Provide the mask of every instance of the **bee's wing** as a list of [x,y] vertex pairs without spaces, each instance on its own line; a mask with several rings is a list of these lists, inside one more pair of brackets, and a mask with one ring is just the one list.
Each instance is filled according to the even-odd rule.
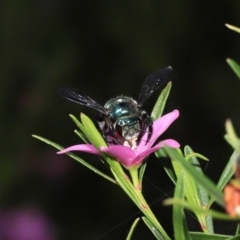
[[102,106],[96,102],[91,98],[84,92],[80,90],[75,90],[67,88],[60,88],[62,89],[58,89],[58,93],[63,97],[69,100],[79,104],[87,106],[96,110],[99,112],[105,114],[103,115],[108,115],[108,113],[106,109]]
[[139,96],[138,101],[138,105],[141,107],[148,98],[165,83],[169,76],[172,71],[172,67],[169,66],[169,67],[164,68],[157,71],[158,72],[153,73],[146,78],[144,82],[141,90]]

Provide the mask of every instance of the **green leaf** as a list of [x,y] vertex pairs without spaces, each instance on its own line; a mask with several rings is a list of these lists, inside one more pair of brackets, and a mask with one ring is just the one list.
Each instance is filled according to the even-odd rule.
[[[189,240],[190,238],[188,231],[185,217],[184,212],[183,206],[179,204],[180,205],[173,205],[173,221],[174,235],[176,240]],[[183,170],[178,177],[174,193],[174,198],[178,198],[183,200],[185,195],[185,189],[184,182],[185,174]]]
[[235,235],[239,235],[240,231],[240,224],[238,223],[236,230],[236,231]]
[[227,120],[225,124],[225,126],[227,134],[227,140],[233,148],[233,149],[238,151],[239,155],[240,153],[240,140],[235,132],[235,131],[231,122],[231,120]]
[[151,118],[154,120],[158,119],[162,114],[168,97],[171,89],[172,84],[170,81],[167,85],[162,91],[155,105],[151,114]]
[[[173,169],[169,167],[164,167],[164,169],[169,177],[172,181],[175,185],[176,184],[177,178],[175,177],[178,177],[181,173],[183,169],[181,165],[178,161],[171,161],[171,162]],[[183,158],[183,156],[180,148],[176,150],[182,155]],[[166,157],[168,156],[165,152]],[[164,151],[162,147],[161,149],[163,151]]]
[[142,182],[144,174],[147,164],[147,162],[143,163],[139,170],[139,183],[142,189]]
[[234,174],[235,172],[235,166],[237,163],[239,156],[238,152],[236,151],[234,151],[229,160],[227,164],[222,173],[217,185],[217,186],[221,191],[224,188]]
[[216,219],[222,220],[233,221],[239,221],[240,219],[240,217],[232,217],[225,213],[219,212],[209,209],[204,208],[190,203],[185,200],[174,198],[170,198],[163,201],[164,206],[165,205],[172,205],[176,204],[177,205],[181,205],[185,208],[194,212],[196,212],[204,214],[211,216]]
[[102,136],[97,129],[95,125],[91,120],[90,118],[89,118],[85,115],[81,113],[81,119],[82,123],[74,116],[70,114],[70,116],[75,123],[80,129],[81,130],[86,141],[90,142],[92,144],[97,148],[99,149],[99,147],[103,146],[107,146],[107,145]]
[[[78,157],[74,154],[70,152],[69,153],[65,153],[69,156],[83,165],[94,172],[95,173],[110,181],[111,182],[116,184],[116,181],[114,179],[103,173],[88,163],[84,160]],[[63,147],[47,139],[36,135],[31,135],[35,138],[50,145],[59,150],[65,149]]]
[[126,240],[131,240],[132,236],[138,222],[139,222],[140,218],[136,218],[138,219],[134,219],[136,220],[134,221],[128,234]]
[[148,227],[153,234],[156,238],[156,239],[161,240],[165,240],[165,239],[156,228],[148,218],[144,217],[142,217],[142,218],[144,222]]
[[[176,181],[176,176],[171,166],[163,166],[164,169],[168,176],[172,181],[175,185]],[[161,148],[159,150],[155,151],[155,155],[157,158],[161,158],[162,157],[166,158],[168,157],[165,151]],[[181,171],[181,168],[180,169]]]
[[[189,202],[193,204],[197,205],[200,207],[208,207],[209,199],[207,191],[197,182],[195,180],[188,172],[186,175],[185,181],[186,191],[186,196]],[[213,224],[212,219],[210,216],[195,212],[195,213],[202,228],[204,232],[209,233],[213,233]],[[194,154],[193,150],[188,146],[185,146],[184,151],[185,157],[186,155],[185,159],[190,157],[189,161],[196,170],[204,177],[204,174],[200,166],[200,164],[196,156],[200,156],[198,154]]]
[[95,125],[91,120],[91,119],[86,116],[87,115],[81,114],[81,118],[82,124],[83,127],[81,129],[82,131],[89,140],[93,145],[99,148],[99,147],[103,146],[107,146],[107,145],[101,134],[100,134]]
[[79,128],[81,129],[82,125],[82,123],[74,116],[70,114],[69,117],[70,115],[70,117]]
[[226,239],[228,240],[239,240],[240,239],[240,235],[236,235],[238,236],[234,236],[232,237]]
[[[176,177],[174,172],[172,168],[168,167],[164,167],[164,169],[168,176],[175,185],[176,182]],[[180,167],[179,164],[178,166]]]
[[[208,159],[204,156],[200,154],[195,152],[192,152],[190,153],[186,155],[185,154],[185,159],[188,160],[194,157],[196,157],[206,161],[209,161],[209,159]],[[185,146],[188,147],[190,146]]]
[[[176,176],[178,178],[182,172],[183,170],[183,168],[181,164],[177,161],[171,161],[171,162],[174,172],[173,174],[171,173],[171,169],[167,168],[164,168],[166,171],[168,175],[173,182],[174,183],[176,184],[177,178],[176,180]],[[178,152],[183,158],[183,154],[180,148],[176,150],[178,151]],[[173,177],[170,175],[170,174],[174,175],[173,176]]]
[[178,161],[187,172],[200,184],[201,184],[203,188],[207,191],[209,195],[215,197],[217,202],[222,206],[224,206],[223,196],[221,192],[213,183],[212,181],[202,174],[197,170],[190,164],[186,161],[182,155],[178,152],[178,150],[167,147],[164,147],[165,150],[173,162],[176,161]]
[[164,158],[168,157],[164,150],[161,148],[156,151],[155,152],[156,157],[159,158],[163,157]]
[[85,143],[89,143],[89,142],[85,135],[81,132],[77,130],[74,130],[74,134],[75,132]]
[[225,240],[230,237],[229,235],[213,234],[208,234],[200,232],[190,232],[190,237],[191,235],[192,240]]
[[227,61],[227,62],[237,76],[239,79],[240,77],[240,66],[237,64],[239,63],[237,63],[232,59],[229,58],[225,60]]
[[[218,182],[217,187],[219,190],[223,190],[223,189],[229,181],[233,175],[235,171],[234,165],[235,166],[239,157],[239,156],[237,152],[238,151],[234,151],[225,167],[222,173]],[[215,199],[216,198],[212,197],[209,202],[209,207],[211,206]]]
[[240,33],[240,28],[234,26],[229,24],[225,24],[226,27],[232,30],[238,32],[236,33]]

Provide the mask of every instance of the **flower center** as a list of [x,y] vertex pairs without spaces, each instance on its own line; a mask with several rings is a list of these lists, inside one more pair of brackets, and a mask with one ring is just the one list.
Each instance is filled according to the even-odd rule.
[[129,147],[133,150],[136,150],[137,148],[137,142],[138,138],[133,138],[129,140],[125,140],[123,144],[125,146]]

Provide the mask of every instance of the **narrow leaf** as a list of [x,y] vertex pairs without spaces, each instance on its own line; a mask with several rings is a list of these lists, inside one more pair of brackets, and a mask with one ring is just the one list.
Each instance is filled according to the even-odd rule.
[[87,115],[81,114],[81,119],[83,127],[81,129],[83,132],[87,137],[96,147],[107,146],[107,145],[101,134],[100,134],[95,125],[91,120],[91,119],[86,116]]
[[[200,207],[208,207],[209,199],[207,191],[197,182],[195,180],[188,172],[186,175],[185,187],[186,185],[186,196],[189,202],[193,204],[197,205]],[[209,233],[213,233],[213,225],[212,218],[209,216],[201,214],[200,214],[196,212],[195,213],[204,232]],[[190,162],[194,168],[204,177],[204,174],[200,166],[200,164],[196,156],[193,151],[189,146],[185,146],[184,151],[186,157],[184,158],[191,156],[189,160],[189,164]]]
[[230,237],[229,235],[213,234],[208,234],[201,232],[190,232],[190,237],[191,235],[192,240],[225,240]]
[[168,97],[171,89],[172,84],[170,81],[167,85],[162,91],[152,111],[151,116],[152,119],[155,120],[162,116],[163,111]]
[[82,123],[74,116],[70,114],[69,115],[70,117],[79,128],[81,129],[82,125]]
[[135,219],[135,220],[132,225],[128,234],[126,240],[131,240],[132,236],[138,222],[139,222],[140,218],[139,218]]
[[228,240],[239,240],[240,239],[240,235],[236,235],[238,236],[234,236],[232,237],[226,239]]
[[236,230],[236,231],[235,235],[239,235],[240,231],[240,224],[238,223]]
[[165,239],[156,228],[148,218],[144,217],[142,217],[142,219],[147,226],[156,238],[156,239],[161,240],[165,240]]
[[181,205],[185,208],[194,212],[197,212],[211,216],[216,219],[223,220],[234,221],[238,221],[240,220],[240,216],[238,217],[232,217],[225,213],[215,211],[210,209],[206,209],[198,206],[196,205],[191,204],[185,200],[173,198],[170,198],[163,201],[164,206],[165,205],[172,205],[176,204]]
[[222,206],[224,206],[223,196],[221,192],[213,183],[212,181],[202,174],[197,171],[192,165],[187,162],[181,154],[179,154],[178,150],[167,147],[164,147],[165,150],[168,154],[172,161],[178,161],[182,166],[198,183],[202,185],[203,188],[207,191],[209,195],[215,197],[217,202]]
[[[166,172],[170,178],[173,182],[175,185],[177,180],[176,177],[178,178],[182,172],[183,168],[181,164],[177,161],[171,161],[171,163],[174,171],[173,173],[171,168],[164,167],[166,168],[164,168]],[[181,149],[179,149],[177,150],[182,157],[183,157],[183,155],[181,151]]]
[[144,174],[147,164],[147,162],[146,162],[140,167],[139,172],[139,182],[142,189],[142,182]]
[[[223,190],[223,189],[229,181],[233,175],[235,171],[235,170],[234,166],[236,165],[239,155],[237,152],[238,151],[234,151],[225,167],[222,173],[218,182],[217,186],[219,190]],[[215,200],[214,196],[213,198],[212,196],[211,198],[208,205],[209,205],[209,208]]]
[[[186,155],[185,154],[185,159],[188,160],[193,157],[196,157],[206,161],[209,161],[209,159],[208,159],[204,156],[198,153],[192,152],[190,153]],[[188,146],[187,146],[185,147],[190,147]]]
[[227,134],[228,140],[233,148],[233,149],[238,151],[239,155],[240,153],[240,141],[236,133],[235,132],[235,131],[231,122],[231,120],[227,120],[225,124],[225,126]]
[[75,132],[85,143],[89,143],[89,142],[85,135],[81,132],[77,130],[74,130],[74,134]]
[[164,169],[168,176],[175,185],[176,182],[176,177],[172,168],[168,167],[164,167]]
[[227,61],[227,62],[237,76],[239,79],[240,77],[240,67],[237,62],[236,62],[232,59],[229,58],[225,60]]
[[225,24],[226,27],[232,30],[238,32],[236,33],[240,33],[240,28],[234,26],[229,24]]
[[[176,176],[171,166],[165,166],[163,167],[165,171],[174,184],[175,184],[176,180]],[[156,157],[159,158],[164,157],[164,158],[168,157],[164,150],[161,148],[155,152]]]
[[[78,157],[74,154],[70,152],[69,153],[65,153],[69,156],[83,165],[94,172],[95,173],[103,177],[111,182],[116,184],[116,181],[114,179],[103,173],[96,168],[91,165],[84,160]],[[35,138],[50,145],[59,150],[65,149],[63,147],[47,139],[36,135],[31,135]]]
[[[185,217],[184,212],[183,206],[179,204],[180,205],[173,205],[173,224],[175,239],[182,240],[189,240],[190,238],[188,231]],[[174,193],[174,198],[182,199],[183,200],[185,195],[184,178],[185,176],[183,170],[177,180],[177,181]]]

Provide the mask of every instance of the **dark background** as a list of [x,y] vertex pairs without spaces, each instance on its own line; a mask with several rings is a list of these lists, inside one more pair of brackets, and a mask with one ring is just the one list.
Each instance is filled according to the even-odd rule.
[[[239,135],[240,131],[239,101],[240,83],[225,61],[228,56],[240,62],[240,39],[238,34],[227,29],[224,24],[229,23],[240,27],[240,2],[236,0],[210,1],[197,0],[193,1],[133,0],[112,1],[34,0],[2,0],[0,4],[0,104],[1,113],[0,122],[1,149],[0,164],[0,207],[2,211],[17,211],[21,209],[39,209],[54,227],[55,239],[99,239],[103,240],[124,239],[134,219],[141,215],[127,196],[116,186],[96,175],[68,157],[55,155],[56,150],[32,138],[30,134],[38,134],[67,147],[79,143],[79,139],[73,132],[75,126],[68,116],[69,112],[78,117],[81,111],[94,118],[95,111],[70,102],[57,95],[56,91],[57,87],[70,87],[83,89],[94,99],[103,104],[112,97],[123,94],[137,98],[141,86],[146,76],[159,69],[169,65],[173,67],[172,79],[173,87],[164,113],[179,108],[180,116],[163,137],[179,140],[182,147],[187,144],[210,159],[209,165],[203,164],[204,171],[215,183],[233,151],[223,139],[225,119],[231,118]],[[172,235],[171,208],[162,206],[161,202],[174,187],[164,172],[160,161],[151,156],[146,171],[143,190],[156,215],[168,232]],[[142,222],[137,228],[133,239],[155,239]],[[79,153],[79,155],[104,172],[109,173],[108,169],[96,157]],[[216,232],[234,234],[235,224],[217,222]],[[150,113],[158,94],[155,94],[145,105],[146,110]],[[199,230],[197,220],[190,216],[191,230]]]

